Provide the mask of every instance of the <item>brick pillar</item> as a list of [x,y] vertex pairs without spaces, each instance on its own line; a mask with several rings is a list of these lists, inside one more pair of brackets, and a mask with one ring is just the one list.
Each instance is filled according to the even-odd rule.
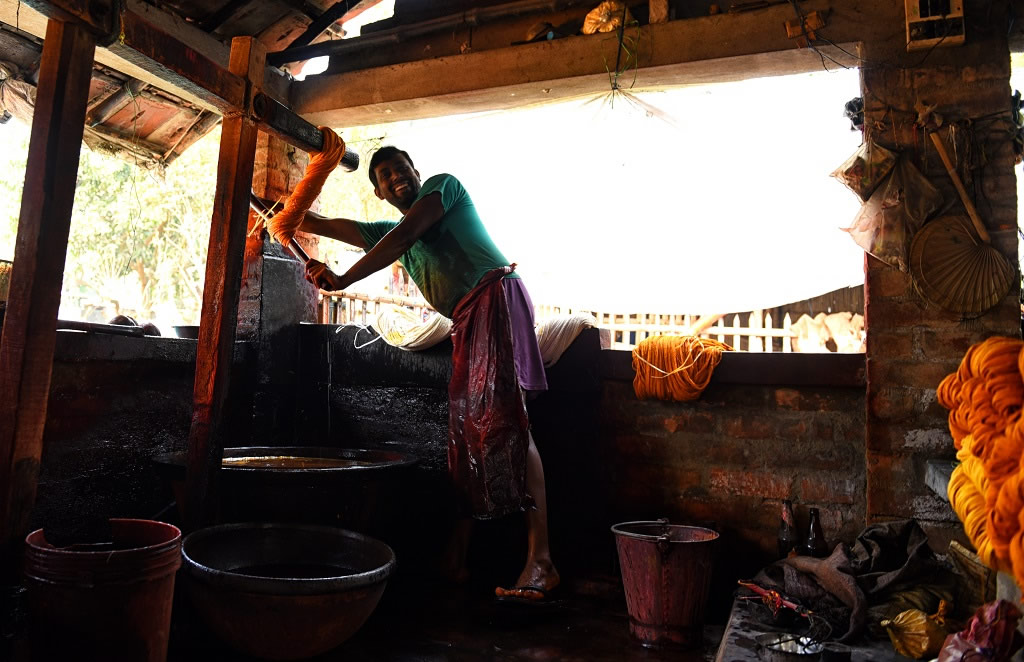
[[[238,332],[239,339],[256,343],[259,349],[252,418],[254,435],[250,441],[239,440],[235,445],[249,444],[294,444],[292,419],[295,410],[296,372],[298,357],[298,323],[316,321],[317,290],[305,280],[303,266],[279,244],[270,240],[266,232],[251,233],[246,243]],[[261,132],[257,144],[253,190],[264,198],[276,200],[286,196],[301,179],[309,156],[272,135]],[[318,257],[318,237],[301,233],[298,239],[311,257]],[[250,217],[250,231],[257,218],[253,213]]]
[[[924,301],[915,290],[910,276],[869,256],[866,260],[867,395],[867,522],[914,517],[932,534],[933,545],[940,549],[951,536],[963,540],[961,526],[948,504],[925,485],[926,461],[931,458],[952,458],[955,452],[947,425],[947,412],[936,401],[935,389],[941,379],[956,368],[969,345],[994,335],[1020,337],[1019,291],[1017,282],[1001,303],[975,319],[967,319]],[[974,145],[968,148],[965,131],[957,151],[960,159],[969,158],[974,168],[972,181],[964,182],[998,249],[1016,265],[1016,183],[1008,120],[981,120],[1000,114],[1007,118],[1010,107],[1010,65],[1006,31],[1006,3],[967,1],[967,45],[906,53],[901,31],[888,43],[865,43],[861,52],[866,63],[862,69],[866,139],[908,152],[926,177],[944,193],[948,214],[966,214],[932,143],[921,129],[913,127],[921,106],[931,106],[948,121],[973,119]]]

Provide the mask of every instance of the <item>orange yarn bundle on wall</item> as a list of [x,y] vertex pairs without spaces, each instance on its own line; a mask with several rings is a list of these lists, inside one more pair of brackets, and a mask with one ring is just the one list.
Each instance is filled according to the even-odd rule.
[[319,127],[323,135],[323,149],[319,152],[313,153],[307,166],[303,177],[286,200],[284,208],[267,221],[268,230],[272,237],[282,244],[287,245],[293,237],[304,219],[306,213],[319,195],[328,176],[337,167],[345,153],[346,146],[343,141],[331,128]]
[[965,531],[983,561],[992,568],[1012,571],[1019,586],[1024,586],[1024,442],[1024,422],[1020,416],[1024,401],[1024,341],[995,336],[969,348],[957,370],[942,380],[937,389],[938,402],[950,410],[949,425],[961,464],[953,473],[948,489],[951,504],[964,525]]
[[633,349],[634,391],[638,398],[657,398],[665,400],[687,401],[697,399],[709,383],[713,370],[721,360],[722,352],[732,348],[728,345],[715,340],[693,336],[652,336],[643,340]]

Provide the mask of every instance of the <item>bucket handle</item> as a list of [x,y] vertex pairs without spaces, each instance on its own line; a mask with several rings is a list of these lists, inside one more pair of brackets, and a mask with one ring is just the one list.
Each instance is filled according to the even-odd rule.
[[670,548],[669,542],[671,542],[670,535],[668,528],[669,522],[668,518],[663,517],[655,521],[663,527],[664,527],[664,532],[658,537],[656,542],[659,552],[663,558],[668,555]]

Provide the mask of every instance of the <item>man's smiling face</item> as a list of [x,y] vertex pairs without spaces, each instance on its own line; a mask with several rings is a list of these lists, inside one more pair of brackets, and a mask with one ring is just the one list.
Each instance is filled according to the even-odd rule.
[[418,172],[402,154],[397,154],[375,166],[376,185],[374,191],[377,197],[388,202],[405,213],[415,200],[421,188],[420,176]]

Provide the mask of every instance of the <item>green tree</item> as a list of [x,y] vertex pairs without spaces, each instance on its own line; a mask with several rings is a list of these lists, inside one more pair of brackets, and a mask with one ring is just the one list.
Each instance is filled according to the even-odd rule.
[[[219,130],[214,131],[196,144],[161,174],[86,148],[81,152],[62,294],[61,315],[104,321],[115,314],[129,314],[145,320],[158,320],[165,323],[195,323],[199,316],[207,243],[215,189]],[[14,133],[11,148],[3,150],[9,176],[4,178],[0,226],[0,257],[12,257],[28,148],[28,130]]]

